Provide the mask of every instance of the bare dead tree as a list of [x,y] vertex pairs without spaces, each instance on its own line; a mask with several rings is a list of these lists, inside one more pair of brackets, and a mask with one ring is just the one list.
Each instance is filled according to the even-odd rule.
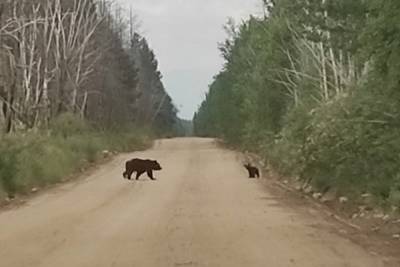
[[[9,132],[18,127],[37,129],[48,126],[51,119],[63,112],[71,112],[86,117],[89,103],[91,107],[90,114],[101,113],[103,118],[108,117],[107,121],[126,120],[135,117],[139,95],[151,95],[154,86],[139,88],[135,79],[136,69],[141,66],[132,63],[138,59],[127,52],[131,45],[131,40],[135,34],[137,26],[136,18],[131,11],[127,20],[122,10],[107,0],[3,0],[0,4],[0,104],[2,104],[2,117],[6,124],[5,131]],[[148,110],[145,110],[145,118],[152,118],[157,109],[162,90],[156,92],[157,98],[149,99]],[[150,65],[157,61],[151,52],[147,56]]]

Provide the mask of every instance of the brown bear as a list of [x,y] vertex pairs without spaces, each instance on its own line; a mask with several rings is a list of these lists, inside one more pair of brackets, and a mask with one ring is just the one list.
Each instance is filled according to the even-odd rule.
[[162,169],[160,165],[157,161],[146,159],[148,160],[145,160],[136,158],[131,160],[130,160],[125,163],[125,171],[123,174],[123,178],[131,180],[131,176],[133,172],[136,172],[136,180],[138,180],[141,175],[146,172],[149,178],[153,180],[157,180],[153,176],[153,171],[157,171]]
[[255,177],[259,178],[260,176],[258,168],[255,167],[248,163],[249,164],[245,164],[244,166],[247,170],[249,174],[249,178],[255,178]]

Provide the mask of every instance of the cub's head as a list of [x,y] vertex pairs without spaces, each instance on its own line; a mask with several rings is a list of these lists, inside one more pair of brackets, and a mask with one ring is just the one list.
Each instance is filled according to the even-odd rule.
[[158,170],[156,171],[161,170],[162,170],[162,168],[158,162],[156,161],[151,161],[151,168],[154,170]]

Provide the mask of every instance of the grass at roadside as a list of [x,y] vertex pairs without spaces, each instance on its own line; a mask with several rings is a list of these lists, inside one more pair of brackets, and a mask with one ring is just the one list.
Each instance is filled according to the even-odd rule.
[[17,134],[0,137],[0,202],[7,197],[13,197],[18,194],[25,194],[29,192],[34,188],[38,188],[55,183],[85,167],[92,163],[96,162],[103,156],[101,152],[106,151],[126,152],[145,149],[151,145],[152,141],[151,134],[145,130],[133,130],[129,128],[117,131],[99,131],[87,126],[84,122],[67,115],[60,118],[53,124],[51,133],[45,132]]

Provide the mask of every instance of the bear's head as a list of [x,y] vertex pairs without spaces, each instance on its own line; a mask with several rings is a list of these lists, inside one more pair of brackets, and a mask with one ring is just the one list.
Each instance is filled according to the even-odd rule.
[[156,161],[151,161],[151,168],[154,170],[162,170],[162,168],[158,162]]

